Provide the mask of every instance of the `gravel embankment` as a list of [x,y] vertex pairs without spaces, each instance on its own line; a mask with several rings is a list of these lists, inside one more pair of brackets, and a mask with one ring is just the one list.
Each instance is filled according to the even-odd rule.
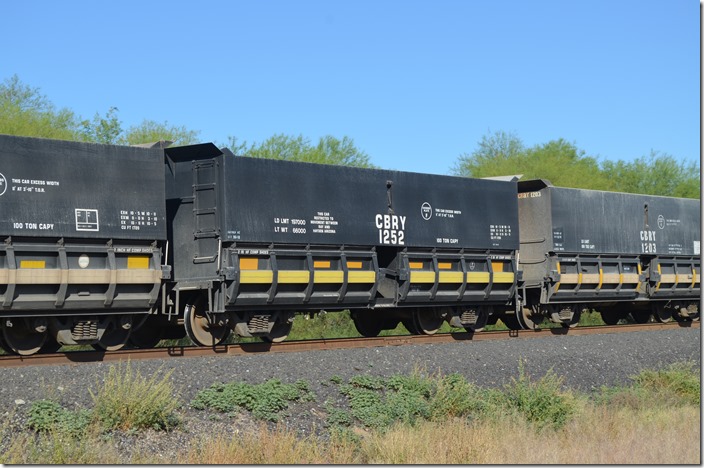
[[[533,378],[541,378],[551,367],[557,375],[564,377],[565,386],[588,392],[603,385],[628,384],[628,377],[644,369],[658,369],[675,362],[690,361],[701,366],[701,329],[683,328],[661,331],[585,336],[569,336],[508,340],[497,342],[474,342],[296,353],[173,359],[165,361],[132,361],[132,368],[147,376],[173,369],[172,377],[180,399],[184,404],[185,432],[211,431],[215,425],[228,432],[246,429],[255,423],[246,415],[231,417],[208,414],[190,409],[187,405],[197,392],[216,382],[242,381],[256,384],[276,377],[288,384],[300,379],[308,381],[317,398],[315,402],[296,404],[289,409],[285,424],[305,434],[325,426],[325,401],[341,406],[345,399],[330,382],[330,377],[339,376],[345,381],[356,374],[388,376],[398,373],[410,373],[417,367],[431,374],[461,373],[478,386],[500,386],[518,375],[519,361],[523,361],[526,372]],[[0,370],[0,414],[5,421],[10,415],[15,425],[21,425],[31,402],[48,397],[57,398],[65,408],[91,407],[89,388],[95,390],[112,363],[79,364],[78,365],[40,366]]]

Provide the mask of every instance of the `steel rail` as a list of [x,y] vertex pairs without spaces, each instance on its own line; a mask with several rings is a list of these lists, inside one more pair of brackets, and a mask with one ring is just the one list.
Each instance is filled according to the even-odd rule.
[[289,341],[278,343],[257,342],[253,343],[227,344],[210,347],[184,346],[160,347],[148,349],[126,349],[108,352],[100,351],[77,351],[49,354],[37,354],[29,356],[5,355],[0,357],[0,368],[29,366],[58,365],[131,360],[176,358],[183,357],[228,356],[267,353],[302,352],[324,350],[434,344],[468,341],[488,341],[508,339],[525,339],[567,336],[576,336],[651,331],[681,328],[700,328],[700,322],[671,322],[642,324],[564,328],[548,328],[536,330],[512,330],[490,331],[475,333],[462,332],[431,335],[402,335],[367,338],[343,338]]

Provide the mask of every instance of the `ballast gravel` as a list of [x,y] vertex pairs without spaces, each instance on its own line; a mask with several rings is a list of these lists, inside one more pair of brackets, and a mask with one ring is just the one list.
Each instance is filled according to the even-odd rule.
[[[198,357],[163,360],[131,361],[131,368],[144,376],[161,375],[171,370],[177,398],[184,404],[179,414],[184,422],[180,428],[169,434],[155,434],[117,441],[128,452],[140,444],[151,444],[154,451],[173,450],[174,443],[183,443],[196,434],[233,434],[253,429],[261,424],[243,411],[233,416],[191,409],[189,404],[198,392],[217,382],[239,381],[254,384],[277,378],[286,384],[305,379],[316,396],[315,402],[292,403],[282,419],[284,425],[302,435],[325,434],[326,402],[338,407],[346,407],[346,399],[331,382],[331,378],[338,377],[345,381],[358,374],[387,377],[421,370],[428,374],[459,373],[480,387],[500,387],[519,375],[519,364],[532,379],[539,379],[550,370],[563,377],[565,386],[587,392],[606,386],[628,384],[631,376],[645,369],[660,369],[673,363],[689,361],[701,367],[701,330],[697,328],[676,328],[668,330],[582,336],[569,336],[456,343],[284,353],[255,354],[243,356]],[[89,389],[96,391],[113,362],[0,369],[0,414],[17,431],[25,424],[28,410],[32,402],[47,398],[57,400],[66,409],[89,408],[93,405]]]

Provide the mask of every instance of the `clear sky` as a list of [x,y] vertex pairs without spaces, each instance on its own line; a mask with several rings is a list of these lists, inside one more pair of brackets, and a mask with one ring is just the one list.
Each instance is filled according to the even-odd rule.
[[249,0],[112,0],[76,1],[0,0],[0,82],[16,73],[24,84],[37,88],[59,107],[68,107],[86,119],[115,105],[125,128],[149,119],[200,131],[200,140],[224,143],[229,135],[248,142],[259,142],[275,134],[302,135],[316,142],[320,136],[350,137],[379,167],[442,174],[448,173],[461,154],[474,152],[482,136],[498,131],[514,132],[528,147],[562,137],[593,157],[627,161],[659,151],[683,161],[700,161],[700,5],[698,0]]

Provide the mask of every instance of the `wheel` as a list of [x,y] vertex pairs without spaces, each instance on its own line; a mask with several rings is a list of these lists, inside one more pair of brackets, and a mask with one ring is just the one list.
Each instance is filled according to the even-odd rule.
[[576,305],[564,305],[560,307],[559,312],[553,312],[553,320],[557,323],[561,323],[563,328],[574,328],[578,326],[581,316],[582,308]]
[[438,315],[435,309],[429,309],[420,308],[412,310],[411,317],[415,328],[418,332],[418,334],[429,335],[435,334],[441,326],[444,320],[441,316]]
[[198,346],[215,346],[220,344],[230,335],[230,329],[225,323],[213,321],[203,310],[203,299],[198,299],[194,305],[186,304],[184,315],[184,324],[187,336]]
[[574,328],[578,326],[581,317],[582,309],[578,308],[574,310],[574,311],[571,319],[562,323],[563,328]]
[[489,316],[493,313],[493,308],[489,307],[479,307],[476,311],[476,319],[475,323],[469,325],[465,325],[463,328],[468,332],[473,333],[481,331],[485,328],[489,320]]
[[31,355],[36,353],[41,349],[45,342],[48,334],[46,325],[35,323],[32,319],[14,318],[12,319],[3,319],[2,328],[2,334],[4,342],[9,352],[21,355]]
[[123,348],[127,342],[131,333],[132,317],[126,314],[125,316],[113,317],[109,322],[103,334],[98,342],[91,345],[94,349],[100,351],[116,351]]
[[548,311],[550,314],[550,320],[554,323],[559,324],[565,328],[573,328],[577,326],[581,317],[582,306],[576,305],[563,304],[561,305],[554,305],[548,306]]
[[372,312],[366,311],[362,312],[356,311],[351,314],[354,324],[359,334],[365,337],[374,337],[378,336],[382,329],[383,325],[383,320],[378,316],[378,312]]
[[271,343],[278,343],[282,342],[286,339],[292,328],[292,322],[286,321],[277,321],[274,325],[269,335],[260,337],[263,341]]
[[38,352],[41,354],[51,354],[56,353],[60,349],[62,345],[56,341],[55,337],[48,335],[44,343]]
[[653,304],[652,309],[652,314],[656,321],[662,323],[668,323],[673,321],[673,309],[671,306],[667,306],[663,304]]
[[634,322],[640,324],[644,324],[649,322],[651,316],[651,312],[648,310],[637,310],[631,312],[631,316]]
[[531,330],[538,330],[545,316],[540,315],[538,310],[538,306],[533,306],[531,307],[522,307],[520,311],[516,315],[516,320],[522,329]]
[[619,321],[623,318],[622,314],[616,312],[612,310],[601,310],[600,312],[601,318],[604,323],[608,325],[617,325]]
[[0,333],[0,348],[8,354],[15,354],[15,352],[9,346],[5,341],[3,337],[3,333],[1,331]]

